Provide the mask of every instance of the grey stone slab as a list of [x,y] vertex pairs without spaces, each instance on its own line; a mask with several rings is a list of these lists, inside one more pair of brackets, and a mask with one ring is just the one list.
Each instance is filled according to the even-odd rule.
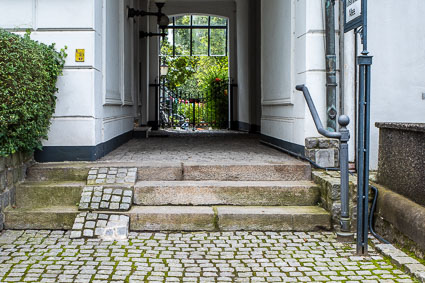
[[99,206],[100,209],[108,209],[109,207],[109,202],[102,201]]
[[94,233],[92,229],[84,229],[83,232],[83,236],[86,237],[93,237],[94,235]]
[[96,224],[96,222],[94,221],[86,221],[84,225],[85,228],[91,228],[89,229],[94,228],[95,228]]
[[111,202],[121,202],[122,197],[120,196],[113,195],[111,199]]
[[199,207],[177,206],[162,206],[158,207],[150,206],[143,206],[138,207],[134,207],[129,211],[131,230],[134,231],[159,231],[163,230],[174,231],[211,231],[215,229],[214,224],[214,210],[210,207]]
[[130,204],[126,203],[122,203],[122,205],[121,203],[119,209],[122,210],[129,210],[130,208]]
[[118,210],[120,208],[120,204],[117,202],[111,202],[109,206],[109,209],[114,210]]
[[101,197],[99,196],[94,197],[92,198],[92,202],[100,202],[101,201]]
[[130,197],[123,197],[122,200],[123,203],[126,203],[131,204],[132,200],[132,198]]
[[102,200],[107,201],[109,201],[111,199],[111,195],[109,194],[103,194],[102,199]]
[[71,239],[80,238],[82,235],[82,231],[71,231],[70,237]]
[[96,213],[88,213],[86,216],[86,220],[96,220],[98,218],[98,214]]
[[330,229],[330,216],[328,212],[321,208],[312,206],[298,207],[290,206],[270,207],[264,206],[260,207],[244,206],[217,206],[218,218],[218,225],[220,230],[227,231],[243,230],[260,231],[312,231],[320,229]]
[[72,228],[74,230],[81,230],[83,228],[84,224],[83,223],[79,223],[78,222],[74,223],[74,224]]

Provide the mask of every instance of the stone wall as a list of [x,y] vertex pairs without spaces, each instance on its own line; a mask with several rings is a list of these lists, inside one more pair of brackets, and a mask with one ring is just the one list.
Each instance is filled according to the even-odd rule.
[[7,157],[0,157],[0,231],[3,230],[4,224],[4,217],[3,212],[5,208],[11,205],[14,205],[15,201],[16,185],[20,182],[24,180],[26,173],[27,168],[32,164],[33,160],[33,155],[31,154],[16,153],[12,155]]
[[320,166],[330,168],[339,167],[339,140],[322,137],[311,137],[305,139],[305,156]]
[[375,231],[389,241],[416,255],[416,256],[425,260],[425,207],[418,204],[399,194],[398,194],[379,185],[375,185],[379,190],[377,206],[375,214]]
[[420,205],[425,206],[425,123],[375,123],[380,130],[379,139],[379,154],[377,182],[382,185],[395,192],[406,197]]
[[[321,196],[320,205],[328,211],[329,211],[331,215],[332,226],[337,232],[340,228],[339,220],[341,211],[340,176],[339,171],[334,171],[314,170],[312,173],[313,181],[319,185]],[[357,180],[355,176],[350,175],[349,178],[350,209],[351,225],[352,231],[354,232],[356,228],[357,188]]]

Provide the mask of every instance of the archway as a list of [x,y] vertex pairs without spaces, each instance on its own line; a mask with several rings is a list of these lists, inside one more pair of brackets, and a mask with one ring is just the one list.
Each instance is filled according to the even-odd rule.
[[228,19],[224,17],[194,14],[172,15],[170,24],[167,30],[167,35],[160,39],[159,63],[161,79],[158,92],[158,125],[163,128],[183,130],[188,130],[189,126],[193,130],[218,129],[229,128],[231,119],[231,100],[232,94],[231,81],[229,77],[228,42]]

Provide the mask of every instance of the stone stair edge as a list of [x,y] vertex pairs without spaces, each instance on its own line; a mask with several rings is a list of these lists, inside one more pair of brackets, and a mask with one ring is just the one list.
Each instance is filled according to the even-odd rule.
[[124,168],[135,167],[139,168],[150,167],[162,167],[166,168],[171,167],[183,167],[181,166],[195,167],[199,166],[200,167],[223,166],[223,167],[238,166],[286,166],[290,165],[297,166],[310,166],[308,162],[303,161],[295,159],[283,162],[255,162],[239,163],[237,162],[233,163],[225,162],[227,163],[215,162],[214,163],[208,162],[204,163],[196,162],[172,162],[165,164],[162,162],[105,162],[99,161],[89,162],[91,161],[83,162],[79,161],[59,162],[34,163],[30,168],[39,169],[89,169],[95,167],[113,167]]
[[82,187],[87,186],[86,182],[84,181],[76,181],[78,180],[72,181],[56,180],[52,181],[44,180],[38,180],[28,179],[23,182],[18,184],[17,186],[20,187],[30,187],[28,188],[35,187]]
[[[186,231],[210,231],[215,230],[226,231],[236,230],[287,231],[311,231],[319,229],[330,230],[330,217],[327,211],[317,206],[303,207],[290,207],[232,206],[162,206],[158,207],[148,206],[133,206],[128,212],[106,211],[96,211],[96,213],[126,215],[130,217],[130,223],[131,231],[173,231],[177,230]],[[7,229],[71,229],[73,223],[72,219],[79,213],[77,206],[71,206],[61,207],[53,206],[51,207],[28,210],[22,209],[9,209],[5,211]],[[25,221],[35,218],[39,220],[32,226]],[[10,218],[15,219],[15,223],[9,223]]]
[[178,187],[183,186],[197,186],[220,187],[230,186],[253,187],[271,187],[269,186],[278,187],[300,187],[304,188],[315,187],[319,187],[316,183],[310,180],[301,180],[297,181],[289,180],[262,181],[234,180],[162,180],[154,180],[148,181],[140,180],[136,182],[134,187],[137,188],[141,187],[164,186],[174,186]]

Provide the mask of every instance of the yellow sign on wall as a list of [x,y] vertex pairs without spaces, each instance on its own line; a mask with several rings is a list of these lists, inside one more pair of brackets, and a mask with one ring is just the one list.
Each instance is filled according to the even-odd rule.
[[76,49],[75,57],[75,61],[78,62],[84,62],[85,60],[85,49]]

